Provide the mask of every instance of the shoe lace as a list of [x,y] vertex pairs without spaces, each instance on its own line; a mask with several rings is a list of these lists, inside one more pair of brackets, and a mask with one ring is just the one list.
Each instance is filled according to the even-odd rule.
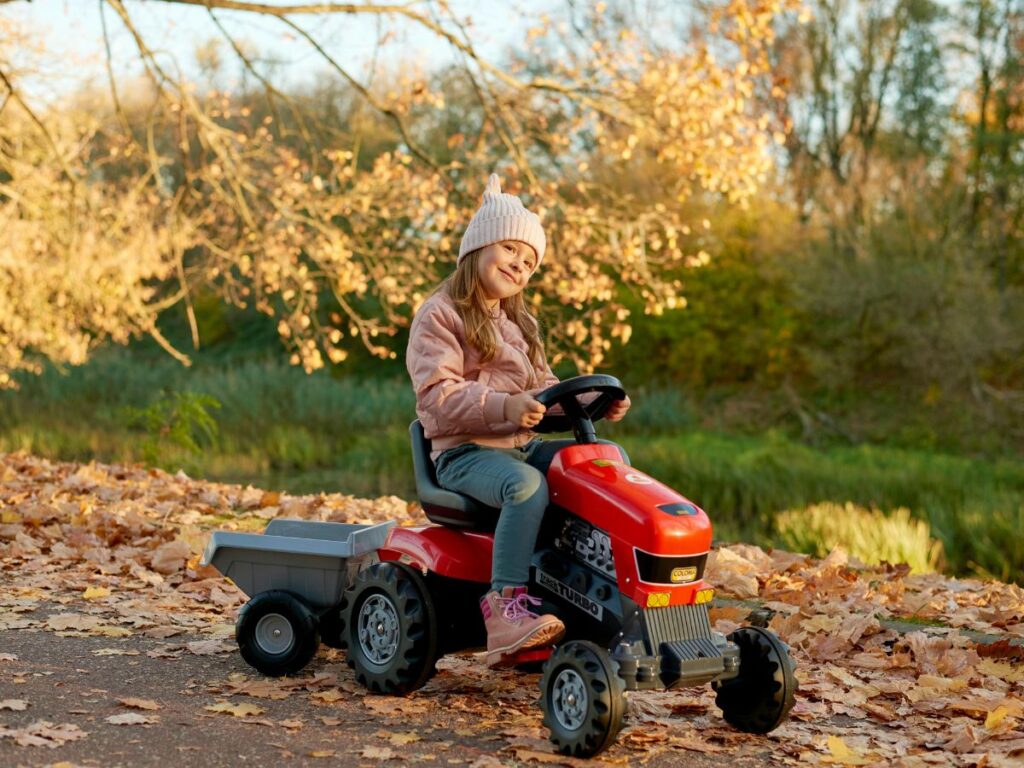
[[504,617],[510,621],[516,621],[522,618],[534,618],[538,615],[531,611],[527,605],[541,605],[541,598],[532,597],[526,593],[522,593],[513,598],[507,598],[503,609]]

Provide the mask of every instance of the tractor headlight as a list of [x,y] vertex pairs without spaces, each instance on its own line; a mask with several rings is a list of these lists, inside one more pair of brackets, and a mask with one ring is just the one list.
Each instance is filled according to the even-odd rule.
[[669,593],[650,593],[647,597],[646,607],[650,608],[661,607],[667,607],[670,603],[670,597]]

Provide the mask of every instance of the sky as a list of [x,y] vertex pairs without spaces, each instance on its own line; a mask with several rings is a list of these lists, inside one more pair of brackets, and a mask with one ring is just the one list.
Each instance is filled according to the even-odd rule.
[[[52,102],[85,82],[106,82],[106,60],[99,0],[36,0],[0,5],[0,16],[13,20],[40,38],[48,54],[44,61],[32,62],[37,76],[24,83],[36,98]],[[428,31],[406,21],[360,15],[335,14],[326,16],[294,16],[294,20],[313,35],[343,66],[364,75],[369,71],[381,28],[392,33],[386,47],[378,54],[377,63],[399,58],[417,63],[426,71],[452,61],[452,50]],[[212,38],[224,39],[205,9],[156,1],[126,0],[125,6],[151,49],[158,50],[165,61],[196,78],[201,77],[195,54],[196,46]],[[325,69],[317,54],[277,19],[244,12],[218,11],[218,17],[231,36],[256,50],[261,58],[279,61],[275,84],[286,85],[307,82]],[[552,1],[530,0],[508,3],[453,0],[449,4],[461,18],[471,18],[474,45],[489,59],[498,59],[502,50],[525,39],[526,30],[543,8],[552,7]],[[122,78],[139,72],[134,41],[109,6],[105,12],[116,73]],[[235,70],[226,70],[217,85],[230,88],[239,76]],[[226,40],[220,49],[226,62],[236,60]],[[295,5],[298,0],[262,0],[268,5]]]

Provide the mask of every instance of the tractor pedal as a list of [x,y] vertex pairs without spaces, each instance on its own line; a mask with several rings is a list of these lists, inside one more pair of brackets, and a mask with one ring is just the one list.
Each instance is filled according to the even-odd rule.
[[538,671],[543,664],[551,655],[554,649],[553,645],[544,647],[525,649],[506,654],[478,654],[485,659],[487,666],[493,669],[501,669],[516,668],[522,671]]
[[544,647],[522,650],[511,655],[512,662],[512,666],[531,665],[545,662],[553,654],[554,646],[549,646]]

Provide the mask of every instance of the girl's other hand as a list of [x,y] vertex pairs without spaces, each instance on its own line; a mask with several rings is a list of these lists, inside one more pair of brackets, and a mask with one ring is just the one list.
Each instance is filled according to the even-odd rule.
[[531,428],[537,425],[543,417],[546,410],[545,406],[528,393],[524,392],[509,397],[505,402],[505,419],[523,428]]
[[609,421],[616,422],[622,419],[629,409],[631,405],[630,399],[627,394],[624,400],[615,401],[605,416],[605,419]]

